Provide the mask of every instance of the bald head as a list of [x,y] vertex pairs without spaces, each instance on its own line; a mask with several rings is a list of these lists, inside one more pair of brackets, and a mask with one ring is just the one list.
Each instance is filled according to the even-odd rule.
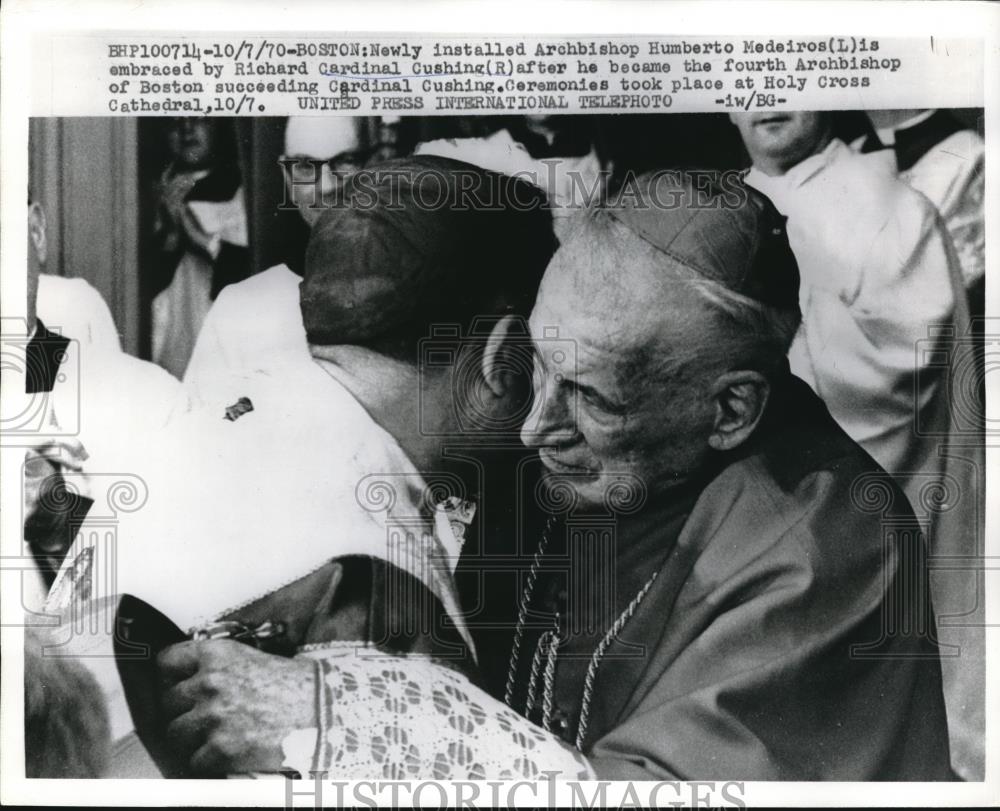
[[288,118],[285,133],[285,156],[290,157],[304,157],[325,160],[344,152],[356,150],[360,147],[357,119],[350,117],[324,116],[318,117],[293,117]]

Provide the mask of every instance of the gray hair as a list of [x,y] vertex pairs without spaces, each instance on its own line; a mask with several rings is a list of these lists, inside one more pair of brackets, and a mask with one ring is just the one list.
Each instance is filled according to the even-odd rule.
[[694,278],[686,281],[709,306],[714,315],[728,327],[724,350],[728,354],[735,352],[734,359],[767,374],[774,374],[780,369],[801,323],[801,312],[799,307],[778,308],[741,295],[714,281],[702,278]]
[[[690,357],[661,358],[657,365],[664,370],[692,365],[702,367],[720,364],[756,370],[769,377],[776,375],[784,368],[787,353],[801,323],[801,313],[798,305],[782,308],[766,304],[738,293],[674,261],[618,221],[604,208],[596,205],[580,213],[570,232],[569,242],[581,242],[586,254],[613,252],[619,262],[606,273],[617,275],[622,262],[636,262],[647,266],[653,274],[694,290],[706,306],[706,313],[720,337],[710,345],[693,347]],[[629,306],[623,300],[619,306]]]

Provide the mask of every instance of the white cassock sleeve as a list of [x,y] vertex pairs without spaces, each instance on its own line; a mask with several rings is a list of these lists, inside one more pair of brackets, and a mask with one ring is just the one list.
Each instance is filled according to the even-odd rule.
[[892,177],[865,171],[860,159],[832,163],[822,175],[801,186],[788,212],[789,239],[801,269],[803,325],[789,353],[792,370],[816,390],[844,429],[890,471],[905,463],[914,439],[912,427],[915,411],[926,407],[940,392],[940,380],[920,375],[929,353],[923,351],[936,328],[964,320],[964,294],[957,257],[940,217],[927,199]]
[[964,284],[968,286],[981,279],[985,271],[985,231],[984,208],[985,182],[985,147],[983,139],[973,130],[963,130],[950,136],[935,146],[911,168],[900,174],[900,178],[927,197],[938,209],[952,239],[961,265]]

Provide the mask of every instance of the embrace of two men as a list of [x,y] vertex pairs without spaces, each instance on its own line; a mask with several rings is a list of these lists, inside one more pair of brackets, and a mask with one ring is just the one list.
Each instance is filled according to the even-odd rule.
[[[875,461],[843,432],[814,392],[791,373],[786,356],[800,325],[798,270],[780,214],[751,187],[737,206],[722,203],[729,194],[676,173],[640,178],[631,194],[582,213],[556,250],[548,214],[529,185],[446,158],[418,157],[368,169],[367,200],[325,212],[313,227],[300,293],[311,358],[307,363],[353,401],[402,470],[364,469],[364,460],[329,457],[335,446],[291,450],[282,475],[309,476],[294,464],[305,453],[370,474],[407,473],[408,486],[425,484],[462,454],[479,470],[502,454],[489,429],[519,423],[525,454],[509,453],[513,475],[503,493],[480,484],[472,499],[412,500],[441,542],[409,570],[375,541],[368,550],[342,537],[335,519],[303,575],[322,570],[330,585],[275,604],[315,628],[282,656],[227,639],[193,640],[167,648],[158,655],[166,740],[195,774],[335,770],[343,777],[532,778],[546,772],[611,779],[930,780],[951,778],[940,665],[932,634],[889,630],[933,627],[921,535],[909,510],[900,507],[892,532],[858,500],[857,483],[872,480],[899,492]],[[399,602],[400,567],[433,610],[428,639],[404,644],[378,626],[376,602]],[[337,404],[295,389],[277,422],[294,420],[300,394],[304,437],[338,420]],[[453,353],[433,364],[421,355],[421,343],[441,324],[462,325]],[[572,516],[610,517],[614,532],[580,536]],[[509,577],[489,578],[490,560],[506,560]],[[680,204],[667,209],[656,203],[665,187]],[[343,575],[360,558],[370,559],[356,579]],[[488,198],[469,199],[470,177]],[[518,360],[530,341],[533,370]],[[234,424],[251,423],[268,415],[250,412]]]

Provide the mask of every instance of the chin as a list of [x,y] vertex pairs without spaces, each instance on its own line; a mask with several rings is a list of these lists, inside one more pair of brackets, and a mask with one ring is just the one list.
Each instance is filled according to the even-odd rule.
[[300,204],[296,202],[301,218],[309,228],[312,228],[322,212],[322,209],[314,209],[309,207],[308,204]]
[[597,511],[610,515],[624,515],[633,513],[645,504],[647,497],[647,488],[642,478],[633,473],[617,473],[576,471],[570,472],[557,471],[548,466],[543,477],[544,486],[543,507],[552,512],[562,513],[577,510],[586,512]]
[[539,494],[545,511],[560,513],[580,510],[584,511],[603,508],[605,504],[606,484],[599,473],[590,473],[583,471],[557,471],[547,466],[543,476],[544,492]]

